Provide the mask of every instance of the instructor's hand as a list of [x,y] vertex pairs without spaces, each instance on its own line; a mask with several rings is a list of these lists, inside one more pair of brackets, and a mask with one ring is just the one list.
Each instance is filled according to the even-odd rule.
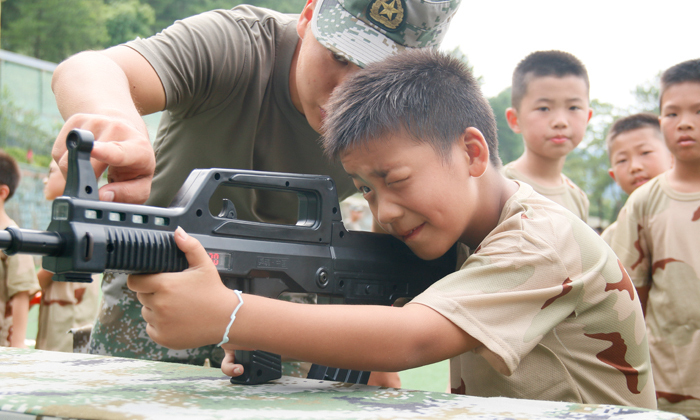
[[96,140],[90,157],[97,178],[108,168],[108,184],[100,188],[99,194],[100,200],[140,204],[146,201],[150,193],[151,183],[155,169],[155,157],[153,149],[146,133],[145,124],[137,128],[125,118],[91,114],[75,114],[68,119],[59,133],[55,141],[52,152],[53,159],[57,162],[65,177],[67,173],[68,159],[66,144],[66,138],[71,129],[78,128],[91,131]]

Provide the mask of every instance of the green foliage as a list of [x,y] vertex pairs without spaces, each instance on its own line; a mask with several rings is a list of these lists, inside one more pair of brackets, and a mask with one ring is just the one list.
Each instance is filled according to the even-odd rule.
[[28,0],[4,0],[2,4],[1,26],[2,30],[1,45],[3,49],[53,62],[59,62],[77,52],[89,49],[102,49],[128,41],[138,37],[148,37],[171,25],[174,21],[214,9],[229,9],[243,3],[269,8],[286,13],[299,13],[305,4],[306,0],[187,0]]
[[152,34],[152,28],[155,22],[155,12],[150,5],[141,3],[137,0],[107,0],[106,13],[106,27],[110,40],[110,45],[117,45],[139,37],[146,37]]
[[653,80],[647,81],[641,85],[638,85],[633,92],[635,98],[637,103],[633,108],[634,111],[639,112],[650,112],[658,115],[660,112],[659,108],[660,98],[660,79],[661,73],[658,73]]
[[7,148],[2,148],[4,151],[18,162],[23,163],[27,163],[27,151],[24,149],[17,147],[5,147]]
[[16,105],[5,88],[0,91],[0,147],[5,149],[13,147],[19,147],[24,149],[26,154],[26,150],[30,148],[36,153],[43,154],[50,154],[51,145],[53,144],[54,136],[48,133],[41,127],[40,118],[35,112],[25,110]]
[[500,92],[497,96],[488,99],[496,118],[498,134],[499,148],[499,155],[504,164],[511,162],[521,156],[524,150],[524,145],[521,136],[513,132],[508,125],[505,114],[507,109],[511,106],[511,91],[510,87]]
[[105,7],[102,0],[74,0],[70,1],[58,0],[8,0],[4,3],[11,4],[16,11],[13,21],[3,19],[2,48],[48,61],[57,62],[76,52],[87,49],[102,48],[108,41],[108,36],[105,24]]
[[149,4],[154,10],[156,15],[156,19],[153,31],[155,33],[169,26],[176,20],[185,18],[208,10],[219,9],[229,9],[241,4],[250,4],[261,7],[265,7],[285,13],[300,13],[306,3],[306,0],[250,0],[246,1],[236,0],[190,0],[186,1],[178,0],[141,0],[145,3]]

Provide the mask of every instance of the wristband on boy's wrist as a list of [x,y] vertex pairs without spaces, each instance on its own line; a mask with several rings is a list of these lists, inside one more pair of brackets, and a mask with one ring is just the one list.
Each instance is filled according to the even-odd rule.
[[232,325],[236,317],[237,312],[244,303],[242,297],[240,290],[234,290],[234,293],[238,296],[239,301],[237,305],[231,315],[230,320],[225,330],[222,341],[216,346],[219,347],[224,344],[226,344],[229,340],[228,336]]

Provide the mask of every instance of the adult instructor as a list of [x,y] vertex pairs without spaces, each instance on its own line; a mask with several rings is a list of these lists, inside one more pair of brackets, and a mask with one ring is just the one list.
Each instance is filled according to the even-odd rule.
[[[327,161],[318,142],[324,116],[324,106],[334,88],[348,75],[370,63],[407,48],[438,47],[461,0],[309,0],[299,15],[288,15],[244,4],[230,10],[215,10],[179,21],[156,35],[100,51],[78,53],[61,63],[53,74],[52,87],[65,123],[56,140],[52,155],[65,173],[67,166],[66,135],[72,128],[91,130],[96,140],[92,154],[94,168],[99,175],[107,169],[109,183],[99,190],[100,200],[168,206],[192,169],[213,167],[330,175],[336,182],[341,200],[356,190],[340,165]],[[223,357],[221,349],[213,346],[177,351],[158,346],[148,337],[136,296],[126,286],[126,275],[105,275],[103,282],[103,302],[89,341],[90,353],[145,359],[200,364],[208,358],[217,366]],[[233,201],[240,219],[282,223],[296,222],[297,200],[255,190],[236,189],[225,196]],[[141,116],[164,110],[153,147]]]

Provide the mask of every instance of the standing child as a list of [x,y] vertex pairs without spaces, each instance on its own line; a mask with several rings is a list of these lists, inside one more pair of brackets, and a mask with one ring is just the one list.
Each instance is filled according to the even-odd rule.
[[559,51],[539,51],[529,55],[518,64],[514,72],[512,82],[512,107],[505,112],[508,124],[515,133],[522,134],[525,148],[521,157],[503,167],[503,173],[508,178],[525,182],[531,185],[535,191],[560,204],[585,221],[588,217],[589,201],[585,193],[562,173],[566,157],[583,139],[592,111],[589,107],[589,79],[584,65],[573,55]]
[[477,83],[461,61],[428,48],[400,53],[351,76],[333,93],[325,123],[325,153],[340,160],[359,191],[364,195],[378,224],[425,260],[436,259],[459,241],[474,250],[460,270],[440,280],[403,307],[344,305],[302,305],[227,290],[202,245],[179,228],[174,237],[190,264],[185,272],[129,276],[128,287],[137,292],[150,337],[173,350],[218,343],[228,351],[221,370],[230,375],[241,375],[241,366],[233,363],[232,348],[260,349],[322,364],[359,370],[398,371],[451,358],[451,392],[471,395],[617,404],[654,408],[655,404],[643,318],[634,289],[614,253],[590,227],[564,208],[534,192],[528,184],[508,180],[500,174],[495,118]]
[[[611,127],[606,138],[606,144],[611,166],[609,174],[625,193],[629,195],[639,187],[658,175],[671,168],[673,158],[665,144],[660,128],[658,116],[647,113],[638,113],[616,120]],[[601,235],[609,245],[618,222],[613,222]]]
[[[30,296],[32,296],[39,290],[39,286],[34,265],[33,257],[29,255],[15,255],[9,256],[4,253],[0,252],[0,346],[6,346],[24,348],[28,318]],[[0,149],[0,229],[4,229],[10,226],[17,227],[16,223],[9,217],[5,210],[5,202],[12,197],[20,181],[20,173],[17,161]]]
[[660,124],[667,146],[674,158],[673,168],[634,191],[619,214],[617,230],[611,245],[628,271],[646,309],[646,321],[650,345],[650,351],[659,408],[680,413],[690,418],[700,419],[700,260],[698,256],[700,249],[700,58],[681,63],[666,70],[661,76]]
[[[100,283],[99,276],[93,276],[92,283],[56,282],[51,281],[53,274],[41,268],[38,275],[42,291],[40,307],[38,330],[36,344],[37,349],[68,352],[73,352],[73,335],[69,333],[69,329],[84,327],[93,324],[98,311]],[[44,194],[47,200],[52,200],[63,194],[65,186],[65,180],[55,161],[51,161],[48,176],[45,180]]]

